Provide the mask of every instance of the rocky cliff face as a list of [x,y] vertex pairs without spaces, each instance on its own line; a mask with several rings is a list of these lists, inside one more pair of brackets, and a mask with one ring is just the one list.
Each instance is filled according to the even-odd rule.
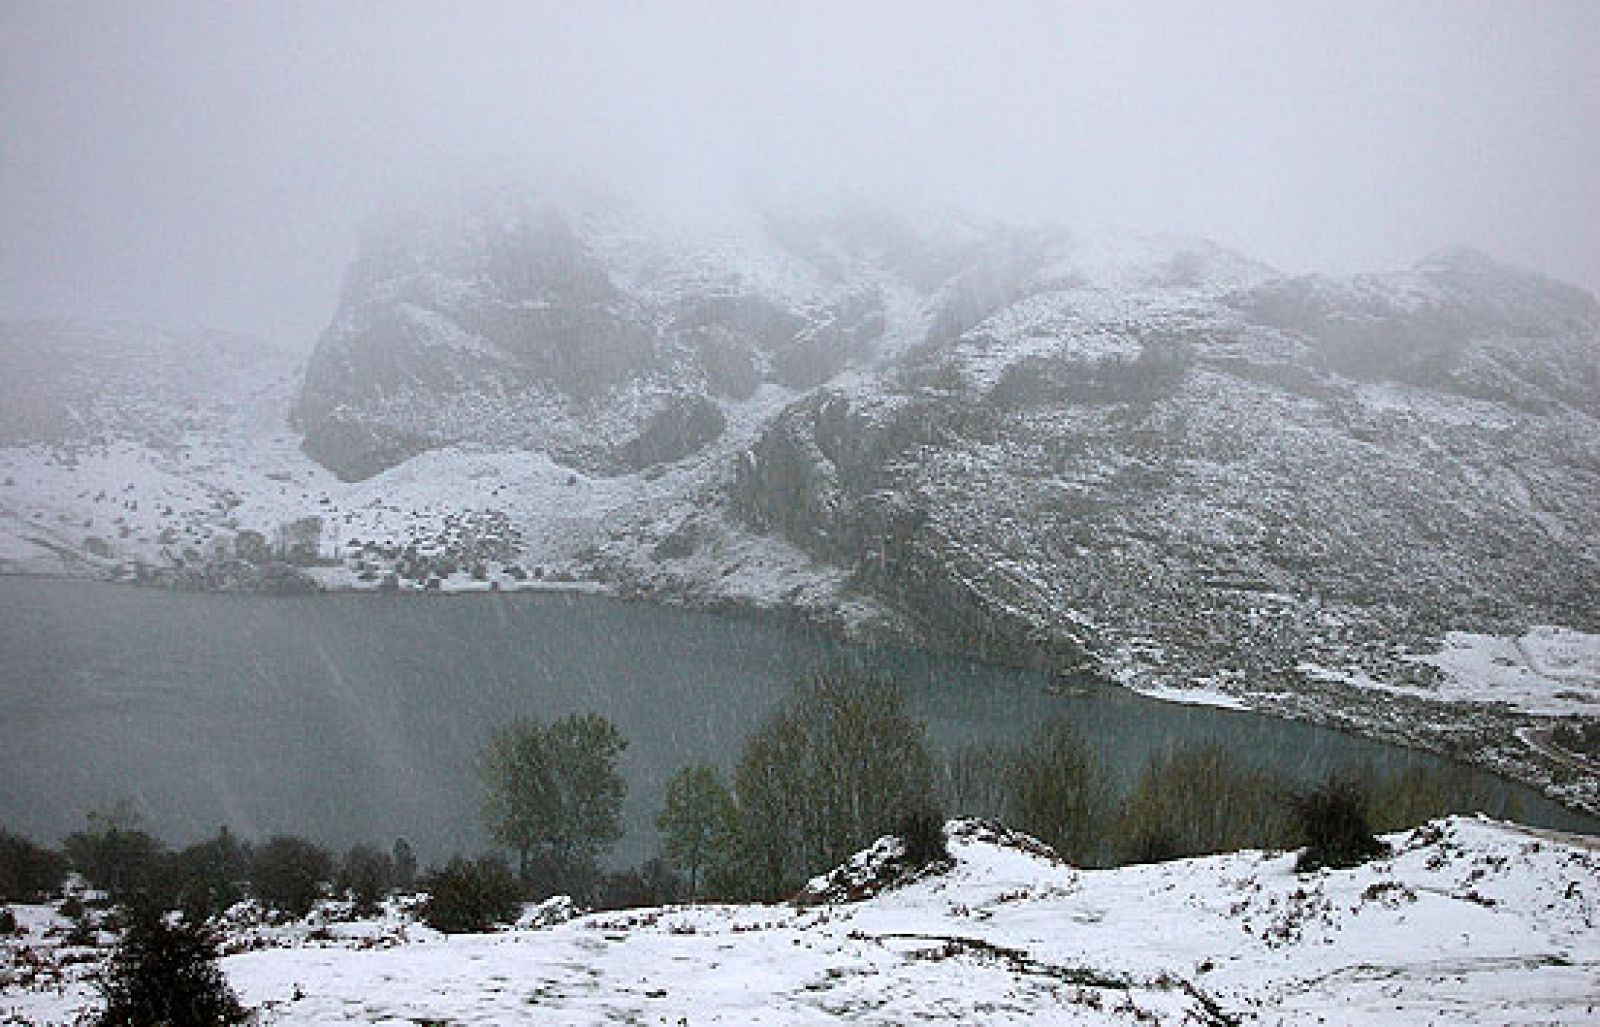
[[444,216],[374,232],[348,279],[339,312],[315,352],[295,414],[309,454],[347,480],[366,478],[426,450],[461,442],[539,450],[586,471],[610,475],[684,459],[702,451],[722,431],[725,408],[747,401],[764,385],[806,390],[876,357],[935,290],[964,265],[953,257],[963,242],[917,235],[895,222],[789,216],[685,226],[612,208],[583,212],[518,206]]
[[1239,679],[1296,689],[1302,663],[1355,664],[1408,680],[1427,670],[1391,657],[1449,630],[1504,630],[1541,622],[1600,628],[1600,435],[1597,431],[1600,310],[1590,296],[1462,252],[1439,255],[1398,276],[1244,281],[1190,253],[1178,260],[1187,274],[1074,274],[1072,252],[970,328],[918,350],[872,380],[823,389],[785,409],[741,462],[732,487],[733,506],[748,522],[849,568],[856,583],[908,612],[931,637],[1046,665],[1089,662],[1137,676]]

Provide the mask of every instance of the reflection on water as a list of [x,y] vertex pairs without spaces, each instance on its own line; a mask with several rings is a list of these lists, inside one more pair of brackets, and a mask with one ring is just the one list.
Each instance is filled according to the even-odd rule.
[[[259,597],[173,593],[82,582],[8,578],[0,587],[0,825],[48,842],[81,825],[84,812],[132,796],[154,831],[175,844],[196,840],[227,824],[248,838],[287,830],[338,846],[408,837],[425,860],[484,847],[472,761],[490,732],[518,714],[549,719],[589,709],[613,719],[631,741],[622,765],[630,787],[625,813],[629,830],[616,855],[626,863],[653,854],[652,820],[666,779],[677,766],[700,761],[732,762],[744,737],[812,667],[848,663],[897,679],[939,747],[974,741],[1021,742],[1043,720],[1065,713],[1130,777],[1162,750],[1212,742],[1305,781],[1339,766],[1404,767],[1439,763],[1434,757],[1326,730],[1248,714],[1151,702],[1121,690],[1094,687],[1054,693],[1038,675],[920,653],[844,646],[775,624],[579,596],[545,595]],[[1594,830],[1597,825],[1513,785],[1495,784],[1520,796],[1525,820]]]

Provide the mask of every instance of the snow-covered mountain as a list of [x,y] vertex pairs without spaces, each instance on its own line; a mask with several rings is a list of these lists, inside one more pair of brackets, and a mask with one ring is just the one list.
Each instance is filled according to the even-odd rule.
[[727,407],[747,403],[765,384],[800,391],[833,379],[848,366],[869,363],[917,327],[931,287],[984,256],[978,250],[993,240],[954,232],[924,237],[890,220],[726,217],[692,224],[610,207],[579,213],[547,207],[503,205],[376,229],[349,275],[340,309],[315,352],[296,411],[310,453],[345,479],[363,479],[424,450],[467,442],[544,451],[565,464],[600,473],[619,473],[692,457],[723,432]]
[[[1082,870],[1066,865],[1036,841],[981,821],[949,824],[950,864],[851,903],[819,891],[809,904],[672,906],[561,918],[559,903],[534,908],[515,930],[444,937],[393,905],[383,920],[349,920],[330,902],[304,921],[270,926],[241,908],[226,927],[222,972],[264,1023],[554,1023],[899,1024],[943,1021],[966,1024],[1449,1024],[1591,1023],[1596,1015],[1595,972],[1600,966],[1600,860],[1585,839],[1555,836],[1497,822],[1452,818],[1389,837],[1393,856],[1355,869],[1296,875],[1293,854],[1249,852],[1109,870]],[[21,932],[0,942],[16,969],[0,978],[0,1010],[28,1024],[66,1024],[98,1002],[90,977],[104,953],[71,940],[70,922],[48,907],[17,907]],[[868,880],[899,842],[888,837],[835,874]]]
[[[948,647],[1056,669],[1087,669],[1157,694],[1212,695],[1441,749],[1600,805],[1595,756],[1553,744],[1551,729],[1600,714],[1600,305],[1588,293],[1456,249],[1388,275],[1288,277],[1206,241],[897,217],[853,206],[693,216],[624,207],[495,203],[391,223],[371,233],[301,383],[265,348],[243,347],[240,365],[194,355],[160,333],[118,332],[125,355],[94,362],[123,376],[100,392],[58,328],[10,327],[0,353],[28,383],[0,450],[0,568],[100,574],[204,587],[510,588],[587,585],[674,602],[786,609],[856,634]],[[1491,685],[1505,677],[1491,652],[1508,653],[1524,672],[1503,705]],[[43,416],[60,393],[96,418]]]

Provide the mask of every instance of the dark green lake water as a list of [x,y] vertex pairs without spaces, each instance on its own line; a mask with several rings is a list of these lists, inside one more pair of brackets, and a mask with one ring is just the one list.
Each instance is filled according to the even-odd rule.
[[[631,741],[625,756],[628,832],[616,855],[627,863],[654,853],[653,819],[666,777],[680,765],[708,760],[731,764],[744,738],[810,669],[846,663],[896,679],[938,746],[985,740],[1020,741],[1048,717],[1069,715],[1129,777],[1158,752],[1188,744],[1216,743],[1301,780],[1317,779],[1335,767],[1435,765],[1436,757],[1315,727],[1255,715],[1150,701],[1119,689],[1093,688],[1080,695],[1053,695],[1039,675],[917,652],[843,646],[798,629],[765,622],[573,595],[545,594],[406,597],[352,594],[286,597],[191,594],[73,581],[0,577],[0,825],[50,843],[120,798],[133,798],[150,828],[174,844],[200,839],[225,824],[247,838],[293,831],[337,846],[407,837],[425,860],[484,847],[472,761],[494,729],[521,714],[549,719],[591,709],[614,720]],[[1490,779],[1522,803],[1523,820],[1595,832],[1596,819],[1573,814],[1520,786]]]

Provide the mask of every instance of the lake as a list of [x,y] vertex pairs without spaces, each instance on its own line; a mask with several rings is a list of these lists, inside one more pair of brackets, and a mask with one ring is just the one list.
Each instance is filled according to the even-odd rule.
[[[407,837],[425,861],[488,846],[479,822],[474,759],[491,732],[520,715],[549,719],[591,709],[613,720],[630,740],[622,768],[629,785],[619,863],[633,863],[655,852],[653,821],[667,776],[682,765],[706,760],[731,766],[746,735],[814,668],[845,665],[893,678],[939,748],[974,741],[1022,741],[1042,720],[1069,715],[1127,779],[1167,748],[1213,743],[1305,782],[1339,767],[1439,766],[1438,757],[1313,726],[1240,712],[1159,702],[1098,685],[1059,695],[1040,674],[914,651],[850,646],[775,622],[560,593],[435,596],[344,594],[285,597],[184,593],[80,581],[0,577],[0,826],[51,843],[83,825],[85,813],[130,797],[152,831],[174,845],[200,840],[225,825],[251,840],[291,831],[338,847]],[[1518,796],[1525,821],[1595,832],[1597,820],[1564,809],[1523,787],[1486,776],[1502,794]]]

